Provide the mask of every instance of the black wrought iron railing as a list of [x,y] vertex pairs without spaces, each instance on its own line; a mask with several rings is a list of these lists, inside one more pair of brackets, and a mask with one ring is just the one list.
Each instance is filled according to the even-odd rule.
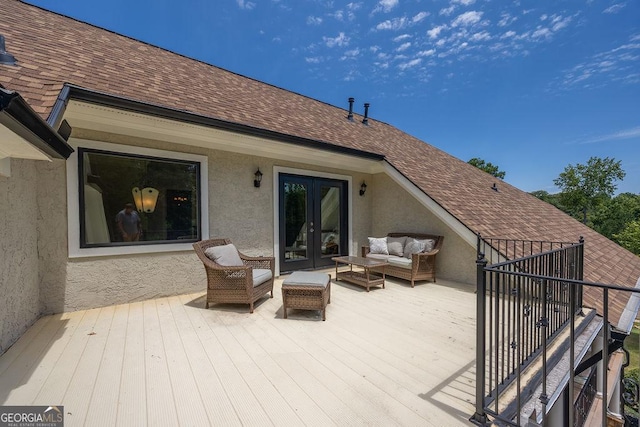
[[[477,384],[477,405],[482,405],[482,414],[489,413],[496,419],[506,415],[500,401],[502,392],[516,381],[516,401],[510,401],[511,412],[519,413],[522,407],[521,394],[521,372],[539,355],[546,352],[547,346],[580,310],[582,300],[575,287],[568,284],[567,279],[581,280],[583,272],[582,254],[583,243],[517,241],[502,239],[483,239],[478,235],[478,341],[477,345],[478,375],[483,376]],[[489,265],[486,255],[496,262]],[[543,358],[544,368],[546,372],[546,358]],[[513,417],[507,415],[506,422]],[[547,396],[543,394],[543,404]]]
[[593,404],[597,391],[597,369],[592,366],[576,400],[574,406],[574,427],[583,427],[587,419],[590,410]]
[[[578,242],[538,242],[477,237],[477,322],[476,363],[476,411],[470,420],[483,426],[495,422],[504,425],[519,425],[522,418],[531,415],[523,412],[523,404],[535,399],[540,407],[535,419],[542,419],[542,425],[546,425],[547,405],[551,404],[549,393],[557,392],[560,382],[548,387],[548,374],[561,357],[566,361],[567,394],[573,400],[576,369],[576,337],[582,332],[577,327],[578,319],[586,320],[581,325],[586,328],[590,320],[596,319],[594,310],[584,317],[582,302],[583,288],[590,288],[601,291],[602,300],[593,303],[601,307],[602,320],[592,324],[593,328],[602,338],[602,350],[577,366],[582,371],[601,360],[602,366],[609,366],[609,354],[622,346],[625,337],[617,332],[612,334],[609,325],[609,291],[622,291],[628,293],[640,293],[638,289],[615,285],[583,281],[584,242],[581,237]],[[601,382],[603,425],[607,425],[607,368],[595,375],[602,375]],[[578,426],[586,410],[579,413],[575,409],[566,411],[569,426]],[[588,388],[576,403],[586,408],[592,388]],[[590,292],[591,299],[598,293]]]

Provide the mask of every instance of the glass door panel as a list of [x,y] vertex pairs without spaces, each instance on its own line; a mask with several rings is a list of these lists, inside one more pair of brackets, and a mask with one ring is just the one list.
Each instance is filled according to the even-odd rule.
[[313,248],[309,241],[312,236],[310,231],[311,205],[311,195],[312,183],[307,177],[281,176],[280,181],[281,198],[280,205],[281,263],[281,270],[286,271],[313,267]]
[[336,187],[325,185],[320,186],[320,198],[321,196],[320,209],[321,237],[321,256],[335,256],[341,253],[340,249],[341,233],[341,206],[340,187]]

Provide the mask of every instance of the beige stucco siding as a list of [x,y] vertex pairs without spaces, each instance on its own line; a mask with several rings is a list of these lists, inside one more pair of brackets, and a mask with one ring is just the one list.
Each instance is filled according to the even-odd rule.
[[37,242],[38,238],[37,225],[38,212],[37,197],[36,161],[11,159],[11,177],[0,176],[0,294],[0,355],[38,318],[40,311],[39,303],[38,262]]
[[[384,174],[374,175],[249,155],[137,138],[75,129],[74,138],[202,155],[208,158],[209,223],[210,237],[229,237],[240,250],[250,255],[274,255],[274,167],[296,170],[312,175],[320,173],[350,177],[352,184],[351,204],[352,254],[358,254],[370,235],[383,235],[391,231],[419,231],[443,234],[446,241],[438,258],[438,276],[472,284],[474,278],[473,249],[459,238],[412,196]],[[42,287],[40,298],[43,313],[70,311],[204,290],[206,281],[204,269],[193,251],[80,258],[68,258],[67,235],[66,166],[64,162],[55,162],[38,167],[38,206],[48,214],[39,216],[40,280]],[[264,175],[260,189],[253,186],[253,175],[258,166]],[[364,197],[358,194],[361,181],[367,181],[368,188]]]
[[445,237],[442,248],[436,259],[436,276],[464,283],[474,284],[476,279],[475,252],[474,248],[466,242],[411,195],[385,174],[375,174],[367,195],[371,190],[374,209],[372,228],[373,237],[381,237],[390,232],[416,232],[440,235]]
[[[71,311],[163,296],[202,291],[206,285],[205,271],[193,251],[68,259],[67,247],[65,163],[59,162],[39,169],[39,181],[42,185],[39,193],[39,204],[45,208],[49,215],[40,219],[41,280],[43,288],[41,299],[43,313]],[[353,207],[355,212],[363,213],[353,215],[353,254],[366,239],[371,222],[368,193],[365,197],[358,196],[359,183],[370,176],[337,169],[323,169],[303,164],[247,155],[102,133],[74,130],[74,138],[90,139],[104,142],[204,155],[208,157],[209,213],[209,227],[211,237],[229,237],[240,250],[250,255],[273,255],[274,242],[273,231],[274,224],[273,175],[274,166],[290,168],[305,171],[330,173],[352,177],[354,184]],[[260,189],[253,186],[253,175],[258,166],[264,174]]]

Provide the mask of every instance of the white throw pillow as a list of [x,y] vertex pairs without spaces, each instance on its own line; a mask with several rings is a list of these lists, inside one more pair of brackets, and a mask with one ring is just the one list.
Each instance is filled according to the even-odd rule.
[[205,254],[213,261],[218,264],[222,266],[242,266],[244,265],[240,257],[236,248],[233,244],[229,244],[225,245],[215,246],[206,249]]
[[389,255],[387,244],[387,237],[381,238],[376,238],[368,237],[369,243],[370,253],[374,254],[378,254]]

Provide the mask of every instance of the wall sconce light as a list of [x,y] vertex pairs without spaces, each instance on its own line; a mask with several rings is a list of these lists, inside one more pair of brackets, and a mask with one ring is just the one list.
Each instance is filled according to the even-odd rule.
[[132,193],[137,210],[141,212],[150,213],[154,212],[156,206],[159,193],[157,189],[149,187],[144,188],[141,190],[137,187],[132,188]]
[[366,183],[363,181],[360,187],[359,194],[361,196],[363,196],[365,194],[367,187]]
[[262,172],[258,169],[254,175],[254,187],[259,188],[261,185],[262,176],[263,176]]

